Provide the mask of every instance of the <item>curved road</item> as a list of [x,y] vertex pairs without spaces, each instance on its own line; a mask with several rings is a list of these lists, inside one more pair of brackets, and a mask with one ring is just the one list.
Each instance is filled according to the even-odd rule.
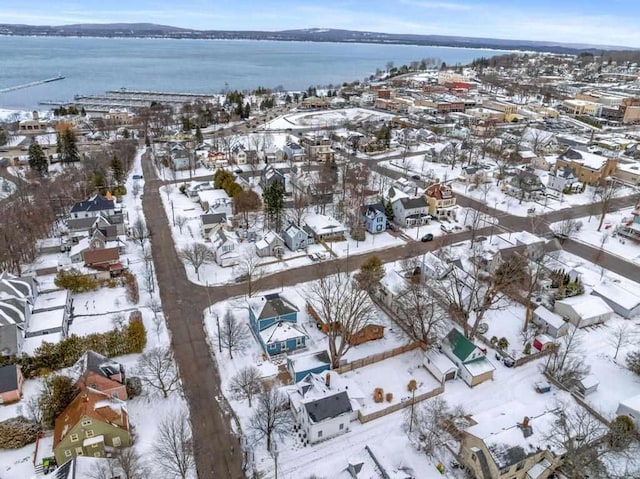
[[[231,430],[231,422],[223,404],[217,400],[222,397],[218,368],[207,343],[203,329],[202,314],[209,304],[247,293],[246,284],[235,284],[206,288],[189,282],[184,267],[177,254],[171,235],[169,221],[161,204],[159,188],[163,183],[157,176],[148,155],[143,155],[142,167],[145,180],[143,208],[148,226],[152,234],[153,256],[162,302],[171,334],[174,353],[183,381],[184,392],[189,405],[193,429],[197,470],[199,479],[244,479],[239,439]],[[327,271],[327,267],[338,266],[342,269],[355,270],[368,258],[376,254],[384,263],[417,256],[443,246],[471,239],[472,233],[466,231],[444,236],[436,241],[426,243],[414,242],[361,255],[308,266],[273,274],[262,279],[254,285],[254,291],[279,288],[317,279]],[[550,234],[549,224],[554,221],[584,216],[592,211],[593,206],[588,205],[539,216],[535,219],[518,217],[491,208],[473,199],[458,194],[459,204],[477,208],[498,218],[501,228],[512,230],[525,230],[540,234]],[[565,240],[563,248],[590,261],[597,260],[598,264],[625,277],[637,280],[638,267],[603,251],[572,240]],[[637,196],[614,199],[611,210],[633,205]],[[489,227],[476,231],[476,235],[489,235],[493,228]],[[383,173],[393,177],[396,172],[385,169]]]

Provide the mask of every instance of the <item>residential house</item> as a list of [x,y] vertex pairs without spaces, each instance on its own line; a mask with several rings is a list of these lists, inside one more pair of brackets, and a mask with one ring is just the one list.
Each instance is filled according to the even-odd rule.
[[527,171],[519,170],[510,180],[507,187],[510,190],[514,192],[514,194],[522,199],[534,199],[545,195],[545,188],[539,176],[534,173]]
[[605,301],[598,296],[590,295],[580,295],[554,301],[554,311],[558,314],[565,318],[575,326],[581,328],[608,321],[613,313],[613,311]]
[[367,232],[374,234],[380,233],[386,231],[387,223],[387,218],[384,206],[380,203],[370,205],[362,206],[360,211],[361,215],[361,219]]
[[205,151],[205,153],[201,158],[201,162],[205,167],[210,169],[219,168],[224,168],[228,166],[229,162],[225,153],[220,151]]
[[232,234],[221,228],[216,230],[212,237],[212,246],[215,256],[215,260],[218,265],[222,267],[227,267],[237,265],[239,261],[239,255],[237,251],[238,242]]
[[626,319],[630,319],[635,317],[640,316],[640,288],[635,287],[628,283],[621,283],[605,282],[599,284],[594,287],[591,294],[598,296],[603,300],[612,308],[614,312]]
[[20,366],[14,364],[12,365],[0,366],[0,404],[7,404],[19,401],[22,397],[22,389],[24,381]]
[[[613,176],[623,182],[633,186],[640,186],[640,162],[636,161],[637,162],[630,163],[618,164],[617,169]],[[637,151],[640,146],[639,144],[636,144],[635,148]]]
[[598,184],[606,177],[613,175],[617,169],[617,159],[613,158],[609,158],[595,154],[570,148],[556,158],[556,169],[560,169],[568,167],[574,172],[580,182],[592,185]]
[[55,422],[53,441],[53,451],[58,464],[62,464],[74,457],[81,456],[104,457],[110,447],[116,448],[129,446],[131,442],[129,418],[125,403],[106,394],[91,388],[85,388],[76,397],[58,417]]
[[229,196],[224,189],[212,189],[208,190],[201,190],[197,192],[199,202],[206,213],[211,214],[219,214],[224,213],[229,218],[233,216],[233,198],[229,197]]
[[0,357],[8,358],[12,356],[21,354],[23,348],[25,335],[25,329],[30,319],[31,311],[31,306],[28,299],[12,297],[5,293],[0,293]]
[[439,381],[443,384],[445,381],[457,379],[458,368],[452,360],[442,352],[436,349],[426,351],[423,363],[424,367]]
[[567,334],[569,327],[569,323],[564,320],[562,316],[549,310],[544,306],[540,305],[532,312],[532,322],[538,326],[541,330],[541,332],[553,338],[558,338]]
[[423,255],[421,263],[421,272],[422,277],[434,280],[442,280],[450,273],[454,266],[433,254],[432,252],[428,252]]
[[[408,280],[398,271],[394,269],[387,272],[381,280],[379,285],[375,293],[376,298],[388,308],[395,312],[397,311],[399,306],[398,299],[402,297],[406,292],[409,285]],[[419,272],[417,277],[419,278]]]
[[402,227],[413,227],[428,224],[431,217],[429,214],[429,204],[424,196],[418,196],[416,197],[404,197],[392,202],[392,208],[394,215],[393,222]]
[[286,245],[290,250],[295,252],[305,248],[309,245],[314,244],[314,238],[312,234],[294,224],[290,224],[282,233],[282,237]]
[[458,376],[463,379],[466,384],[473,387],[483,382],[493,378],[495,368],[489,361],[481,350],[458,330],[453,328],[444,339],[442,343],[442,351],[458,368]]
[[200,216],[200,223],[201,221],[200,230],[202,235],[205,240],[210,240],[218,229],[223,228],[227,225],[227,217],[225,213],[213,213],[209,214],[204,214]]
[[443,218],[456,220],[456,197],[450,185],[437,182],[427,187],[424,193],[428,203],[429,207],[428,211],[431,216],[439,220],[443,219]]
[[334,160],[335,153],[331,146],[331,140],[327,137],[304,136],[302,142],[304,148],[312,159],[321,162],[330,162]]
[[466,166],[463,166],[461,172],[460,176],[460,180],[465,183],[473,185],[484,183],[488,183],[492,181],[487,174],[487,170],[482,167],[478,165],[470,165]]
[[263,161],[267,164],[271,164],[281,162],[284,160],[284,152],[279,148],[275,146],[270,146],[262,151],[262,155]]
[[636,206],[630,217],[624,219],[621,224],[617,226],[616,233],[620,235],[636,241],[640,242],[640,206]]
[[248,163],[248,157],[247,152],[243,144],[237,144],[232,148],[231,153],[231,158],[232,162],[238,165],[244,165]]
[[255,243],[256,253],[259,257],[274,256],[280,258],[284,255],[284,249],[285,243],[282,237],[275,232],[270,231],[265,234],[266,235]]
[[20,277],[13,275],[6,271],[0,272],[0,294],[4,293],[12,297],[22,298],[32,303],[36,300],[38,293],[35,279],[30,277]]
[[170,148],[170,154],[169,159],[172,170],[185,170],[189,169],[191,164],[189,151],[181,144],[173,144]]
[[199,202],[200,198],[198,194],[201,191],[213,190],[214,186],[213,182],[209,181],[204,182],[193,182],[189,183],[184,191],[187,197],[191,199],[195,203]]
[[297,324],[298,308],[278,293],[249,299],[249,316],[251,329],[267,354],[274,355],[306,347],[308,336]]
[[297,143],[289,141],[283,146],[283,150],[284,156],[288,161],[296,162],[304,160],[305,155],[305,151],[301,145]]
[[344,240],[347,228],[333,217],[319,214],[309,214],[304,219],[304,230],[313,235],[313,236],[316,241],[339,241]]
[[50,292],[42,293],[38,296],[33,306],[30,318],[26,326],[25,337],[28,338],[41,335],[59,333],[62,338],[67,337],[69,323],[72,319],[73,311],[73,301],[69,290],[56,290]]
[[126,388],[126,383],[125,370],[123,365],[96,352],[89,350],[83,354],[72,368],[72,376],[78,386],[83,389],[90,388],[101,392],[112,398],[123,400],[127,400],[128,396]]
[[357,419],[357,412],[360,408],[360,401],[363,397],[358,391],[356,395],[356,386],[351,384],[344,384],[338,374],[328,371],[318,374],[310,373],[289,391],[289,396],[292,414],[296,425],[302,434],[302,438],[306,443],[313,444],[347,433],[351,421]]
[[88,200],[75,203],[72,208],[70,214],[72,219],[95,217],[100,216],[104,216],[108,217],[114,215],[116,211],[115,202],[111,196],[96,195]]
[[284,190],[286,190],[286,181],[284,173],[278,169],[274,168],[273,165],[268,165],[261,171],[260,182],[260,186],[264,189],[271,186],[274,182],[279,182]]
[[572,169],[568,167],[563,167],[549,173],[547,183],[547,188],[555,191],[562,192],[569,190],[573,192],[579,191],[582,187],[582,185],[578,180]]
[[328,351],[324,350],[310,353],[288,355],[287,360],[287,368],[295,384],[305,378],[308,375],[312,373],[318,374],[331,369],[331,360]]
[[479,479],[545,479],[552,476],[554,470],[561,465],[561,456],[565,450],[549,444],[548,437],[554,429],[559,418],[560,410],[546,410],[544,403],[524,404],[518,401],[510,401],[472,416],[472,425],[463,431],[459,454],[464,465],[471,470],[472,476]]
[[625,415],[632,419],[637,429],[640,429],[640,394],[632,397],[620,401],[616,413],[617,416]]
[[82,252],[82,256],[86,267],[108,273],[104,276],[100,276],[106,279],[109,277],[119,274],[126,268],[121,264],[119,250],[116,246],[111,248],[93,249],[89,249]]

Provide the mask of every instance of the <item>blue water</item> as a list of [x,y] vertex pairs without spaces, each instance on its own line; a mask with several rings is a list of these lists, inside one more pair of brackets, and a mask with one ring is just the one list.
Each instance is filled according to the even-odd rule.
[[488,50],[395,45],[216,40],[127,39],[46,37],[0,37],[0,89],[61,75],[65,76],[65,80],[7,93],[0,93],[0,108],[15,109],[31,109],[44,100],[70,101],[77,94],[101,94],[108,90],[121,88],[163,91],[210,93],[219,92],[227,86],[232,89],[251,89],[261,86],[272,88],[281,86],[289,90],[305,89],[311,85],[327,85],[362,79],[392,60],[396,66],[432,56],[450,64],[464,64],[479,56],[492,56],[502,52]]

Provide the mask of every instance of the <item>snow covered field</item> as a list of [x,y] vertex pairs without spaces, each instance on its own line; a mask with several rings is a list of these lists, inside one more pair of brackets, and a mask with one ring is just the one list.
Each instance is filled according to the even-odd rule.
[[266,130],[278,130],[314,128],[322,129],[328,127],[339,126],[346,122],[364,122],[374,120],[388,120],[394,117],[393,115],[363,108],[349,108],[344,109],[317,111],[308,111],[289,114],[279,117],[265,124],[262,128]]

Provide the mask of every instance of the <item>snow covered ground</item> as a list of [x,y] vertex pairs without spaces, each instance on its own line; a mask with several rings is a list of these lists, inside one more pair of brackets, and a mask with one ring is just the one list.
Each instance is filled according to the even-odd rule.
[[[589,245],[599,249],[601,248],[608,253],[616,255],[626,260],[634,263],[640,265],[640,244],[624,237],[615,235],[615,229],[623,220],[631,217],[631,212],[634,208],[630,208],[610,213],[606,215],[601,231],[597,231],[600,219],[598,213],[590,217],[585,217],[578,219],[582,224],[580,231],[572,235],[572,239]],[[557,223],[551,227],[561,224]]]
[[362,122],[374,120],[388,120],[394,117],[393,115],[363,108],[349,108],[344,109],[317,111],[307,111],[288,114],[277,118],[265,124],[261,129],[270,130],[278,130],[314,128],[320,129],[335,126],[339,126],[346,122]]

